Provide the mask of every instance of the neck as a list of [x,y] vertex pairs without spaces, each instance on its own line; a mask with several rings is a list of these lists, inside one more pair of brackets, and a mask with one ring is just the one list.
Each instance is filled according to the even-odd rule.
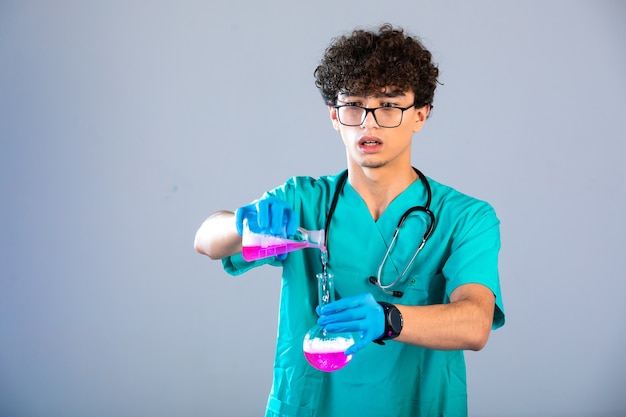
[[401,169],[369,168],[358,167],[357,169],[349,169],[349,180],[351,185],[364,200],[374,220],[377,220],[392,201],[407,188],[418,178],[417,174],[409,164]]

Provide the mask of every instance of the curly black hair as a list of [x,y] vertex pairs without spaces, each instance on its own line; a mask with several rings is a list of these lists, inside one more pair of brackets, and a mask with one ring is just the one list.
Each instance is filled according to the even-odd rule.
[[389,86],[402,91],[413,91],[415,95],[414,105],[419,108],[427,105],[432,106],[439,70],[432,60],[432,55],[417,38],[407,35],[402,28],[395,28],[388,23],[378,27],[378,32],[359,29],[353,31],[349,36],[345,35],[334,39],[326,51],[314,73],[315,83],[327,105],[336,105],[338,94],[345,94],[361,96],[374,95]]

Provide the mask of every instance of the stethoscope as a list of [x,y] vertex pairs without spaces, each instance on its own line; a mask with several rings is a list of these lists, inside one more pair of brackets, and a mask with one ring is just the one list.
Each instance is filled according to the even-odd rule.
[[[382,260],[377,272],[377,276],[369,276],[369,282],[375,285],[382,291],[387,294],[400,298],[404,293],[398,290],[393,290],[393,287],[397,285],[404,276],[413,263],[418,254],[432,234],[435,227],[435,217],[430,208],[432,194],[428,180],[419,170],[413,167],[427,192],[427,198],[425,206],[414,206],[405,211],[401,217],[395,230],[391,241]],[[402,272],[392,283],[385,285],[382,284],[381,279],[382,271],[391,251],[394,246],[401,227],[409,215],[417,211],[422,212],[428,215],[430,221],[419,245],[408,263]],[[345,185],[348,175],[347,169],[341,174],[326,218],[325,229],[325,246],[328,252],[328,239],[332,217],[334,213],[338,199]]]

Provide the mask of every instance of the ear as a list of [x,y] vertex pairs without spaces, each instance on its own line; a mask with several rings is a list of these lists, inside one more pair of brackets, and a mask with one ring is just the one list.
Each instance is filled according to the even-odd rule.
[[430,105],[426,105],[422,107],[417,109],[416,108],[415,117],[415,121],[413,131],[414,132],[421,130],[430,112]]
[[331,121],[332,121],[333,127],[335,130],[340,131],[340,124],[337,115],[337,111],[334,107],[329,105],[328,108]]

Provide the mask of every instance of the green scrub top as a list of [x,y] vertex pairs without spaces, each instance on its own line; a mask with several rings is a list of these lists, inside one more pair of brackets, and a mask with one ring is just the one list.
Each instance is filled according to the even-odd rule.
[[[276,352],[272,387],[265,416],[306,417],[369,416],[467,416],[466,372],[463,352],[434,350],[392,341],[383,346],[372,343],[357,353],[345,368],[331,373],[320,372],[307,363],[302,350],[304,336],[317,320],[315,309],[318,303],[316,273],[321,272],[320,250],[311,248],[289,253],[285,261],[269,258],[248,263],[238,254],[222,260],[225,270],[234,276],[264,264],[283,267]],[[370,291],[378,301],[408,305],[426,305],[448,303],[452,290],[465,283],[479,283],[489,287],[496,297],[493,329],[505,324],[497,264],[500,245],[499,222],[492,207],[487,203],[473,198],[428,178],[432,193],[431,210],[436,216],[436,229],[399,284],[392,289],[405,292],[401,299],[385,294],[367,278],[375,276],[401,216],[409,207],[426,204],[426,191],[421,181],[417,180],[393,200],[378,220],[374,221],[364,201],[347,180],[340,195],[328,234],[329,269],[335,276],[336,299]],[[294,177],[281,186],[264,194],[288,201],[299,215],[301,227],[310,230],[323,229],[339,175],[318,178]],[[422,239],[429,219],[422,212],[411,214],[402,227],[381,276],[382,285],[392,283],[403,271]]]

